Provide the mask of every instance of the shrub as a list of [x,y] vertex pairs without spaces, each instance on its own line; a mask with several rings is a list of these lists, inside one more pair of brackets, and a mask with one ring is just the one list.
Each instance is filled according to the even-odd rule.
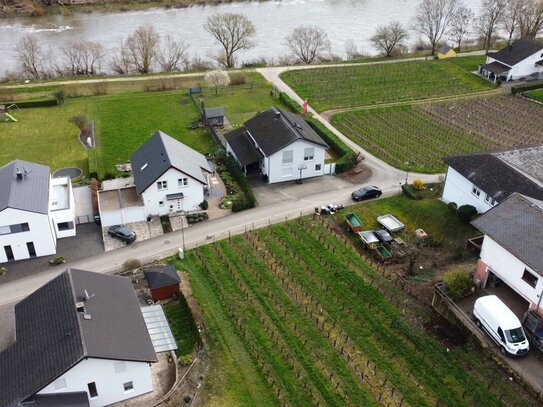
[[199,204],[199,207],[203,210],[207,210],[209,206],[209,205],[207,200],[205,200]]
[[355,151],[350,153],[346,154],[336,161],[335,171],[337,174],[348,171],[349,170],[356,166],[358,162],[358,155]]
[[467,223],[468,222],[478,213],[476,208],[474,206],[470,205],[462,205],[464,206],[460,206],[457,210],[457,214],[459,218],[463,221]]
[[183,355],[178,358],[178,363],[182,366],[188,366],[192,364],[193,360],[191,355],[189,354],[185,354],[187,355]]
[[55,258],[51,260],[50,259],[50,264],[57,265],[59,265],[65,263],[66,260],[65,259],[63,256],[59,256]]
[[58,105],[63,105],[65,102],[65,92],[62,90],[57,90],[52,93],[52,94],[55,98]]
[[407,184],[402,184],[402,186],[401,186],[403,194],[410,199],[415,200],[420,200],[423,198],[418,194],[417,194],[413,187]]
[[78,114],[74,116],[72,116],[69,120],[69,122],[73,124],[81,130],[83,130],[86,126],[88,124],[89,120],[84,114]]
[[0,276],[6,275],[7,273],[7,269],[4,267],[0,267]]
[[142,265],[140,260],[136,259],[127,259],[123,264],[123,271],[127,271],[136,269],[141,267]]
[[466,296],[470,292],[473,282],[468,273],[464,271],[460,270],[452,270],[445,273],[443,277],[444,282],[447,284],[447,291],[450,298],[454,301],[458,300]]
[[303,111],[302,107],[285,93],[284,92],[280,92],[279,94],[279,98],[282,103],[289,108],[292,112],[297,113],[303,113]]
[[413,187],[416,191],[420,191],[424,190],[424,182],[420,179],[415,179],[413,182]]
[[458,208],[456,203],[451,201],[447,205],[449,209],[452,213],[456,213],[457,209]]

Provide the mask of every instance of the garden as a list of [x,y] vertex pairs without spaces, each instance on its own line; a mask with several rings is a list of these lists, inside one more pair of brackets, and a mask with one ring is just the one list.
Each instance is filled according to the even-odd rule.
[[458,63],[441,60],[415,61],[323,68],[317,68],[309,70],[291,70],[281,74],[281,78],[303,99],[308,99],[310,105],[316,110],[320,112],[336,108],[344,108],[404,101],[425,99],[478,92],[492,89],[494,86],[469,72],[476,69],[475,61],[479,61],[481,57],[461,57],[462,63]]
[[[349,238],[337,230],[339,218],[321,216],[304,217],[200,247],[189,252],[184,260],[170,259],[175,266],[188,272],[193,293],[201,308],[210,355],[210,368],[201,396],[210,405],[232,406],[305,405],[473,406],[531,405],[516,383],[480,354],[480,350],[472,343],[447,348],[425,330],[423,318],[428,314],[397,282],[394,274],[385,275],[382,267],[373,264]],[[396,197],[354,207],[364,221],[383,211],[393,211],[410,229],[419,222],[431,233],[446,237],[451,230],[456,230],[454,239],[473,233],[470,225],[462,224],[446,212],[448,208],[436,200],[411,201],[404,197]]]
[[441,157],[478,151],[541,143],[543,139],[543,107],[518,96],[496,96],[494,97],[474,98],[458,101],[362,110],[340,113],[332,117],[332,122],[341,132],[375,156],[400,169],[426,173],[444,172],[446,166]]

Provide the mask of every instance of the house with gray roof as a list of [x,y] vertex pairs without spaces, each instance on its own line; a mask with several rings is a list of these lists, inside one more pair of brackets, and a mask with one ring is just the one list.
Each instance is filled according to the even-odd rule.
[[72,269],[64,272],[15,305],[15,341],[0,353],[0,407],[14,407],[34,405],[84,407],[99,407],[108,405],[153,391],[150,365],[158,360],[136,296],[129,278]]
[[209,186],[209,177],[212,171],[205,156],[164,133],[159,130],[137,150],[131,156],[130,160],[137,194],[141,195],[145,209],[145,216],[157,215],[162,216],[172,212],[197,210],[204,199],[205,191]]
[[69,177],[51,178],[49,167],[39,164],[21,160],[14,160],[0,168],[0,263],[28,258],[55,254],[57,239],[76,235],[75,216],[75,204],[71,182]]
[[479,213],[484,213],[516,192],[538,200],[543,200],[543,145],[521,147],[453,156],[442,158],[448,166],[442,196],[442,200],[446,203],[454,202],[459,207],[463,205],[473,205]]
[[482,76],[493,82],[499,80],[503,81],[533,79],[543,78],[543,43],[530,39],[520,39],[495,53],[488,53],[485,64],[481,64],[478,71]]
[[269,183],[273,183],[304,179],[324,175],[325,150],[329,147],[326,143],[308,124],[303,118],[298,115],[273,107],[258,114],[244,123],[244,126],[225,134],[227,153],[233,157],[246,174],[255,173],[261,173]]
[[516,293],[527,301],[530,309],[536,309],[542,314],[543,304],[540,299],[543,291],[543,201],[534,199],[518,193],[514,193],[501,203],[470,223],[484,234],[484,237],[475,275],[476,283],[482,287],[492,284],[499,279],[513,289]]

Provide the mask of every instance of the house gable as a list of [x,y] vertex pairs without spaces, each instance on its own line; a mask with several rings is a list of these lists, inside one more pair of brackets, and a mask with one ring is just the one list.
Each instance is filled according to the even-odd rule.
[[505,47],[497,52],[488,54],[488,58],[506,65],[512,67],[517,64],[543,50],[543,43],[541,43],[531,39],[521,39]]

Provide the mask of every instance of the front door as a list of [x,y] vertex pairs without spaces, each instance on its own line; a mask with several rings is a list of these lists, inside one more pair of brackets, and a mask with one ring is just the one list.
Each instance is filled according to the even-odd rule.
[[9,245],[5,246],[4,247],[5,253],[8,261],[13,261],[14,259],[13,250],[12,252],[12,247]]
[[28,242],[26,243],[28,252],[30,257],[36,257],[36,253],[35,249],[34,244],[33,242]]

